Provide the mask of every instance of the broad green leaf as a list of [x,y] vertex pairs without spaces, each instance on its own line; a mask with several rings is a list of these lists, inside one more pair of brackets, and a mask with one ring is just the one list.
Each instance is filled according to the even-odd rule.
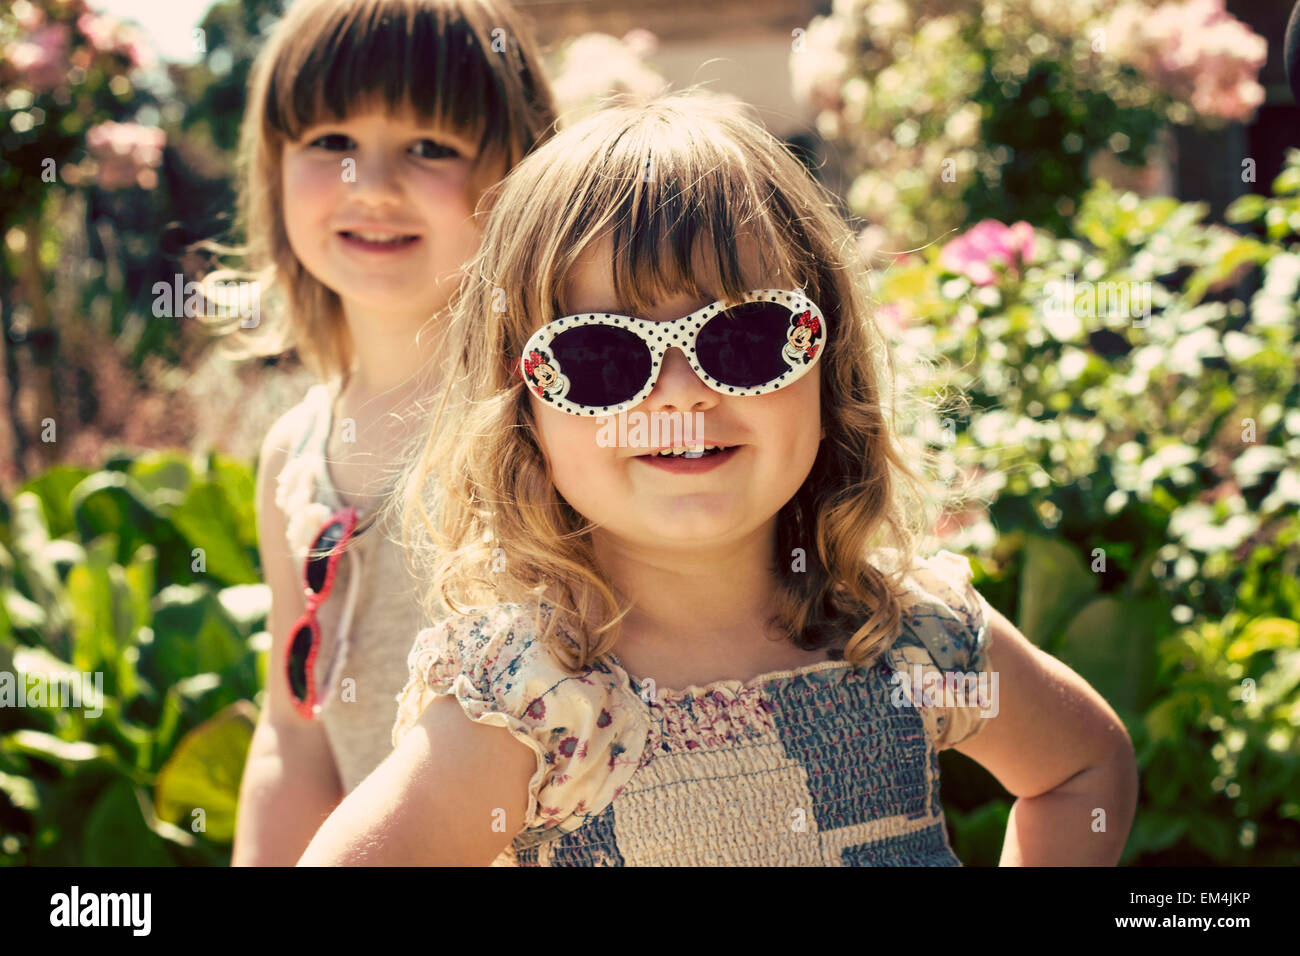
[[180,680],[202,673],[224,673],[242,661],[248,652],[238,629],[212,592],[203,585],[171,585],[155,597],[153,612],[153,641],[141,647],[139,665],[141,674],[157,687],[168,687]]
[[[142,456],[131,463],[126,473],[156,502],[172,500],[180,501],[189,490],[194,480],[193,468],[187,459],[173,452],[154,452]],[[159,497],[159,492],[171,493]]]
[[139,794],[134,786],[125,780],[118,780],[109,786],[91,809],[87,818],[84,845],[84,864],[88,866],[170,866],[173,861],[163,842],[146,824]]
[[1157,666],[1156,642],[1160,620],[1168,615],[1159,601],[1120,601],[1110,597],[1101,597],[1089,603],[1069,622],[1055,655],[1087,680],[1122,716],[1136,713],[1149,697]]
[[17,808],[34,812],[40,808],[40,801],[38,789],[33,781],[25,777],[7,774],[0,772],[0,789],[8,798],[11,804]]
[[224,491],[216,484],[204,483],[192,488],[184,502],[171,513],[172,520],[193,548],[202,549],[206,573],[229,585],[259,583],[260,577],[241,535],[239,511],[232,507]]
[[101,535],[112,535],[118,543],[116,559],[119,563],[127,563],[138,547],[146,543],[158,546],[176,535],[169,522],[152,505],[139,485],[126,472],[102,471],[89,476],[74,489],[72,499],[72,513],[78,532],[85,542]]
[[224,588],[218,594],[218,599],[227,613],[245,634],[250,634],[257,625],[264,623],[269,613],[271,600],[270,588],[264,584],[250,584]]
[[1245,660],[1262,651],[1269,651],[1281,648],[1300,648],[1300,622],[1278,618],[1269,618],[1251,622],[1240,636],[1227,648],[1226,657],[1233,662]]
[[40,499],[33,493],[21,493],[14,499],[12,517],[12,554],[16,568],[27,584],[31,598],[44,612],[48,619],[47,624],[50,631],[57,632],[66,625],[67,611],[64,589],[54,565],[48,558],[50,540]]
[[21,486],[18,492],[29,492],[37,496],[41,502],[50,536],[56,538],[73,533],[75,529],[70,504],[73,489],[88,476],[88,472],[79,468],[68,466],[55,466]]
[[34,730],[19,730],[0,738],[0,748],[13,753],[21,753],[42,758],[57,763],[83,764],[103,760],[112,760],[115,756],[111,748],[82,741],[67,741],[53,735]]
[[1090,572],[1081,555],[1064,543],[1032,534],[1026,541],[1020,595],[1018,628],[1037,646],[1044,647],[1082,603],[1098,589],[1097,576]]
[[157,776],[155,799],[159,819],[179,826],[190,827],[195,808],[204,810],[207,839],[226,844],[233,839],[240,783],[256,720],[256,711],[248,701],[240,701],[226,708],[185,735]]
[[1233,201],[1227,208],[1225,212],[1225,218],[1227,222],[1237,224],[1255,221],[1264,215],[1268,208],[1268,200],[1263,196],[1255,194],[1246,194]]

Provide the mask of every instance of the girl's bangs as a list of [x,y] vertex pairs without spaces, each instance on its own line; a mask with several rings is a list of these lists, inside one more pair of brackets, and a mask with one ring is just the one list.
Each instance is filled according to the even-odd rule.
[[[642,312],[667,297],[686,294],[703,299],[730,298],[755,288],[785,287],[807,272],[809,263],[796,247],[781,210],[764,204],[761,197],[775,193],[772,183],[757,173],[757,165],[725,149],[711,148],[702,157],[696,143],[688,149],[673,149],[670,136],[636,144],[594,159],[574,193],[589,198],[569,234],[555,237],[559,249],[581,250],[604,241],[612,241],[612,283],[619,307]],[[562,290],[568,269],[559,275]]]
[[267,93],[265,118],[269,128],[290,139],[298,139],[306,129],[325,120],[342,120],[366,106],[396,113],[408,111],[436,128],[452,130],[482,149],[489,117],[506,115],[503,88],[489,65],[499,54],[484,46],[485,38],[456,5],[416,4],[384,0],[339,3],[328,12],[300,24],[279,54]]

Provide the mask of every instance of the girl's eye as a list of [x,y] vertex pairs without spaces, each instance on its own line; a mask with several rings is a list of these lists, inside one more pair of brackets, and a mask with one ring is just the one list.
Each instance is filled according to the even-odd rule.
[[412,149],[423,159],[446,159],[459,157],[459,152],[451,146],[444,145],[432,139],[421,139]]
[[342,134],[333,133],[323,135],[312,141],[309,145],[333,151],[340,151],[353,148],[354,144],[350,138]]

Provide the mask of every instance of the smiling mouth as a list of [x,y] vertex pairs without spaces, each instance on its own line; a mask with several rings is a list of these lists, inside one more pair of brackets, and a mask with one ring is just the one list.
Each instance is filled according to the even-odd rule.
[[396,233],[361,231],[341,231],[340,235],[345,238],[371,245],[382,246],[399,246],[408,244],[419,239],[418,235]]
[[641,458],[664,459],[682,458],[693,459],[709,457],[739,446],[703,445],[689,447],[685,446],[661,450],[636,457]]

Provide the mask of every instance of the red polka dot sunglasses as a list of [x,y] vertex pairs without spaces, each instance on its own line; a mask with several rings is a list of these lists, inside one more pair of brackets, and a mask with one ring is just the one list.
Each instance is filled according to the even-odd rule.
[[[285,669],[292,701],[299,714],[306,719],[314,719],[320,709],[316,688],[316,666],[322,640],[316,612],[330,594],[334,584],[338,563],[356,530],[358,515],[354,508],[348,507],[339,511],[325,522],[313,540],[304,563],[304,591],[306,599],[306,610],[293,627],[285,658]],[[349,608],[344,611],[342,628],[347,629],[351,612]]]

